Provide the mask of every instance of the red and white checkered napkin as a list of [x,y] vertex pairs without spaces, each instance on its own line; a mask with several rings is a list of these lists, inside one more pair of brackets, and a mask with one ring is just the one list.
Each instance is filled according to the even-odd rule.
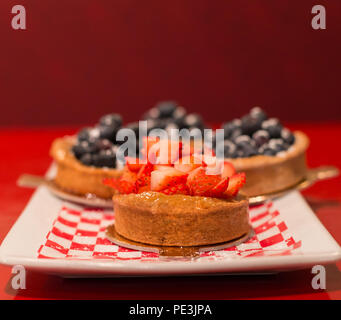
[[[132,250],[115,245],[105,238],[105,230],[107,226],[113,223],[114,219],[113,213],[109,213],[99,209],[85,208],[81,210],[76,210],[63,206],[46,237],[46,242],[39,247],[38,254],[38,258],[68,259],[101,259],[138,260],[141,262],[160,261],[158,254],[154,253]],[[202,252],[197,260],[206,259],[229,259],[271,255],[288,255],[301,246],[301,241],[295,241],[280,213],[275,207],[274,203],[269,202],[260,206],[250,208],[250,221],[256,234],[250,239],[240,245],[217,251]]]

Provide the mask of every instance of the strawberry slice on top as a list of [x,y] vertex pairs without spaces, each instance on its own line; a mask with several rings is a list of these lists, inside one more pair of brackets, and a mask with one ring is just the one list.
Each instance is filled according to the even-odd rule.
[[224,195],[228,198],[233,197],[237,195],[239,191],[243,186],[246,182],[246,177],[245,173],[239,173],[232,175],[229,179],[229,183],[228,187],[224,193]]
[[151,172],[151,190],[154,191],[161,191],[177,185],[178,184],[186,184],[187,176],[187,174],[171,167],[169,169],[161,170],[155,170]]
[[224,161],[223,165],[222,176],[223,177],[229,177],[233,176],[236,172],[236,171],[232,163],[228,161]]
[[[246,179],[244,173],[236,173],[234,166],[228,161],[221,161],[211,154],[193,154],[181,157],[181,144],[176,141],[162,140],[152,137],[148,137],[144,139],[144,146],[143,151],[144,159],[126,157],[126,165],[122,172],[121,178],[117,179],[104,179],[103,183],[115,189],[122,194],[135,193],[139,193],[147,191],[154,191],[163,193],[169,195],[179,194],[195,196],[222,198],[228,199],[237,195],[239,191],[245,183]],[[157,163],[151,163],[152,158]]]
[[151,172],[153,171],[154,167],[155,166],[150,163],[149,163],[142,165],[142,166],[137,174],[136,179],[136,185],[138,189],[141,187],[145,187],[149,186],[149,190],[150,189],[151,177]]
[[214,195],[214,196],[218,197],[222,196],[228,185],[228,178],[223,178],[219,175],[207,174],[205,167],[200,167],[189,173],[187,180],[187,185],[189,189],[190,194],[196,196],[205,196],[209,197]]
[[124,169],[123,172],[122,176],[118,179],[114,178],[107,178],[103,179],[103,184],[113,188],[122,194],[136,193],[137,192],[137,188],[136,184],[137,174],[126,169]]
[[127,157],[125,157],[126,163],[127,168],[131,171],[133,172],[137,172],[142,168],[143,164],[141,160],[142,159],[137,158]]

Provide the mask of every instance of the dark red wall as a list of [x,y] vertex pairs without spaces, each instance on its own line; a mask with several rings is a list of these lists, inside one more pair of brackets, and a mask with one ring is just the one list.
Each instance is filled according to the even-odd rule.
[[[233,1],[223,0],[47,0],[0,0],[0,102],[1,108],[0,125],[33,125],[93,123],[104,112],[121,112],[127,121],[137,119],[145,109],[162,99],[176,99],[191,111],[199,111],[210,121],[218,121],[238,116],[254,105],[264,106],[269,113],[285,120],[341,120],[340,58],[341,54],[341,1],[253,0]],[[27,31],[14,31],[11,27],[11,7],[16,4],[24,4],[27,11]],[[311,7],[316,4],[324,4],[327,11],[327,30],[314,31],[311,26]]]

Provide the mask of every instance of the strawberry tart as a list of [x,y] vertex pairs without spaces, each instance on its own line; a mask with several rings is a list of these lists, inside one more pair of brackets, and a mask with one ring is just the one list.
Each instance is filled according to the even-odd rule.
[[[121,177],[104,179],[104,184],[116,190],[119,194],[114,195],[113,199],[115,211],[115,230],[121,236],[131,241],[160,246],[199,246],[222,243],[238,239],[249,233],[250,229],[248,214],[248,198],[238,193],[245,182],[245,173],[236,173],[231,162],[219,162],[213,155],[201,155],[193,154],[183,155],[181,143],[175,144],[167,140],[163,141],[153,138],[145,138],[143,152],[145,156],[143,160],[128,158]],[[162,163],[158,160],[166,158],[160,152],[163,143],[168,144],[170,148],[178,147],[177,156],[172,155],[167,157]],[[156,151],[153,156],[149,156],[148,149]]]

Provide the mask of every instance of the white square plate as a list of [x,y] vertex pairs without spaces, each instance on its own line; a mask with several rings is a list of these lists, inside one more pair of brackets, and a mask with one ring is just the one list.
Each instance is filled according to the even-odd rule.
[[113,214],[108,211],[89,209],[65,202],[51,195],[45,186],[41,186],[36,191],[25,209],[4,240],[0,248],[0,263],[7,265],[19,264],[31,269],[67,277],[133,276],[187,275],[192,274],[243,273],[275,272],[285,270],[310,267],[314,265],[330,263],[341,259],[341,248],[330,235],[306,203],[300,193],[294,191],[272,202],[250,209],[250,219],[256,235],[246,243],[224,250],[202,253],[200,257],[195,259],[162,258],[155,254],[125,249],[112,244],[104,238],[104,227],[113,222]]

